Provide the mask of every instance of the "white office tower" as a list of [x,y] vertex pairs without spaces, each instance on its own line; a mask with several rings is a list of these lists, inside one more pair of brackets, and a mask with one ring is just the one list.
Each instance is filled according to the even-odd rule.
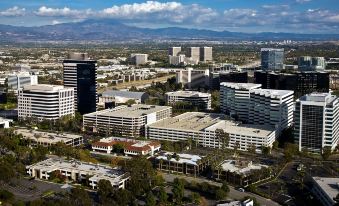
[[203,110],[210,110],[211,108],[211,94],[207,93],[198,92],[194,91],[177,91],[173,92],[168,92],[165,94],[166,102],[169,105],[173,105],[179,102],[184,102],[189,103],[194,107],[196,107]]
[[324,71],[326,67],[326,62],[324,57],[315,57],[307,56],[303,56],[298,58],[298,69],[301,71]]
[[169,64],[178,66],[179,65],[185,65],[185,59],[186,59],[185,55],[179,55],[177,56],[169,56]]
[[269,125],[277,129],[277,134],[280,135],[282,131],[292,125],[293,119],[293,103],[294,93],[293,91],[285,90],[260,89],[252,89],[250,92],[250,101],[249,116],[248,121],[250,124]]
[[200,61],[204,62],[208,62],[213,60],[212,53],[212,47],[201,47],[200,50]]
[[131,54],[130,58],[132,63],[136,65],[140,65],[145,64],[148,62],[148,54]]
[[188,57],[190,57],[193,61],[198,62],[200,61],[200,48],[198,47],[190,47],[189,50]]
[[22,88],[27,85],[33,85],[38,84],[38,76],[36,75],[31,75],[30,73],[26,72],[21,72],[23,73],[9,75],[7,78],[8,89],[11,90],[17,91],[17,90]]
[[54,120],[58,119],[63,116],[70,115],[74,115],[74,88],[65,88],[64,86],[56,85],[51,85],[39,84],[37,85],[32,85],[24,86],[24,88],[19,90],[18,97],[18,115],[19,119],[33,118],[37,118],[39,120],[46,119],[50,120]]
[[222,82],[224,83],[220,83],[220,103],[221,111],[224,113],[229,115],[233,117],[237,120],[240,120],[244,122],[248,122],[248,117],[250,101],[250,90],[253,89],[257,89],[261,88],[261,84],[246,83],[242,83]]
[[169,56],[178,56],[181,51],[181,47],[173,47],[169,48],[169,52],[168,50],[169,54],[168,52]]
[[183,69],[176,72],[176,81],[177,83],[181,83],[184,87],[191,89],[192,88],[196,88],[200,87],[202,88],[204,87],[209,86],[209,70],[207,69],[201,69],[185,68],[187,69]]
[[334,150],[338,143],[339,139],[339,99],[335,96],[328,93],[314,93],[303,96],[296,101],[295,120],[295,139],[299,147],[299,151],[305,149],[311,152],[321,153],[323,148],[327,146]]

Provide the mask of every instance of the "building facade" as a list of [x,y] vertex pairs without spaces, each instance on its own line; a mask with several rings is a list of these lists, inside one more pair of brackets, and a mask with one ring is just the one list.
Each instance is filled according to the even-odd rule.
[[338,188],[339,178],[329,177],[312,177],[312,187],[311,191],[316,198],[321,202],[323,206],[335,206],[338,202],[333,199],[337,196],[339,190]]
[[222,112],[231,116],[238,120],[246,122],[248,121],[248,117],[250,101],[250,90],[253,89],[257,89],[261,88],[261,84],[244,83],[240,83],[224,82],[220,84],[220,107]]
[[200,48],[198,47],[189,47],[188,56],[188,57],[192,58],[193,61],[198,62],[200,61]]
[[280,135],[283,130],[291,126],[293,122],[294,100],[293,102],[294,92],[289,90],[281,90],[259,89],[252,89],[250,92],[250,101],[249,110],[248,123],[252,124],[265,125],[269,125],[277,129],[277,134]]
[[262,70],[267,71],[269,70],[274,71],[279,71],[283,70],[284,64],[284,49],[265,48],[262,48],[261,51],[261,64]]
[[148,61],[148,54],[131,54],[130,59],[132,64],[137,65],[137,66],[140,65],[146,64]]
[[168,55],[171,56],[178,56],[181,51],[181,47],[170,47],[168,50]]
[[74,108],[74,88],[66,88],[62,86],[52,85],[48,85],[40,84],[38,85],[24,86],[24,88],[19,90],[18,97],[18,115],[19,119],[36,118],[40,120],[46,119],[49,120],[54,120],[58,119],[63,116],[70,115],[74,116],[75,113]]
[[108,109],[87,114],[83,116],[83,123],[84,129],[109,135],[110,134],[123,136],[130,137],[137,137],[144,136],[145,125],[153,123],[162,119],[170,117],[172,113],[172,108],[165,106],[160,106],[137,104],[127,106],[119,106],[112,109]]
[[304,56],[298,58],[298,69],[301,71],[324,71],[326,68],[326,62],[324,57],[316,57]]
[[185,68],[187,69],[182,69],[176,72],[176,83],[181,83],[184,87],[189,89],[196,88],[201,88],[208,87],[209,85],[209,70],[207,69],[201,69]]
[[9,90],[13,90],[16,91],[22,88],[27,85],[33,85],[38,84],[38,76],[36,75],[32,75],[28,73],[18,73],[20,74],[13,75],[9,75],[7,78],[7,85]]
[[77,53],[69,55],[69,59],[63,61],[63,69],[64,86],[74,88],[74,104],[75,110],[82,114],[84,114],[96,111],[98,99],[97,90],[97,78],[96,80],[97,72],[97,61],[89,60],[86,54]]
[[210,110],[211,108],[211,94],[207,93],[198,92],[192,91],[178,91],[174,92],[168,92],[165,94],[166,102],[168,105],[172,105],[178,102],[184,102],[191,103],[193,107],[196,107],[203,110]]
[[311,152],[321,153],[324,147],[328,147],[334,150],[338,143],[339,139],[339,99],[335,96],[328,93],[311,93],[313,94],[306,95],[297,100],[296,104],[295,117],[295,140],[298,144],[299,150],[300,151],[305,149]]
[[200,61],[203,62],[209,62],[213,61],[212,47],[200,47]]

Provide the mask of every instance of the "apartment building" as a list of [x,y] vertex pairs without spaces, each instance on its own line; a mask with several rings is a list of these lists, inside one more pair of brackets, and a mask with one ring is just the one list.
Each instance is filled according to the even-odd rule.
[[254,89],[258,89],[261,88],[261,84],[243,83],[222,82],[221,84],[220,82],[220,103],[221,111],[224,113],[229,115],[237,120],[243,121],[244,122],[248,122],[248,117],[250,101],[250,90]]
[[204,147],[220,148],[223,147],[223,143],[216,133],[216,131],[222,130],[229,138],[229,144],[224,146],[231,149],[237,144],[239,150],[247,150],[252,145],[256,146],[256,152],[261,152],[261,147],[272,147],[272,145],[275,140],[275,129],[271,127],[262,125],[250,125],[242,124],[228,120],[225,120],[224,115],[220,114],[205,113],[199,112],[188,112],[178,116],[164,119],[155,123],[146,126],[146,137],[150,139],[173,141],[184,141],[190,138]]
[[339,99],[335,96],[328,93],[311,93],[313,94],[306,95],[298,99],[296,103],[295,117],[295,140],[297,143],[300,151],[306,149],[311,152],[321,153],[324,147],[330,147],[333,151],[338,144],[339,140]]
[[18,118],[21,119],[32,118],[36,118],[40,120],[45,119],[50,120],[54,120],[58,119],[63,116],[75,114],[74,107],[74,88],[67,88],[63,86],[57,85],[53,85],[39,84],[37,85],[32,85],[24,86],[24,88],[19,90],[18,97]]
[[67,180],[71,180],[80,183],[86,182],[86,178],[89,177],[88,181],[89,185],[92,189],[97,189],[98,182],[101,180],[108,180],[111,184],[113,188],[118,189],[124,189],[129,179],[129,175],[123,171],[117,168],[113,168],[109,166],[78,161],[76,160],[67,160],[60,158],[49,158],[49,159],[27,166],[26,167],[26,171],[29,176],[34,177],[45,180],[49,180],[53,172],[57,172],[61,174]]
[[168,92],[165,94],[166,102],[168,105],[172,105],[178,102],[185,102],[193,104],[191,105],[193,106],[203,110],[210,110],[211,108],[211,94],[207,93],[198,92],[194,91],[177,91],[173,92]]
[[172,112],[172,108],[167,106],[144,105],[142,104],[136,104],[128,106],[124,105],[112,109],[108,109],[84,115],[83,118],[83,123],[84,129],[90,130],[106,134],[112,134],[130,137],[139,137],[144,135],[145,124],[147,125],[171,116]]

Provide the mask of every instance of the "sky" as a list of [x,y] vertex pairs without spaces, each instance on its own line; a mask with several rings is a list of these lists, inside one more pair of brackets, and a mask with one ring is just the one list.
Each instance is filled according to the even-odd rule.
[[0,24],[14,25],[19,26],[34,26],[58,24],[62,23],[83,21],[87,19],[113,19],[129,25],[152,28],[177,27],[217,30],[219,31],[223,30],[254,33],[257,32],[282,32],[305,33],[322,33],[339,34],[339,0],[183,0],[165,1],[113,0],[0,0]]

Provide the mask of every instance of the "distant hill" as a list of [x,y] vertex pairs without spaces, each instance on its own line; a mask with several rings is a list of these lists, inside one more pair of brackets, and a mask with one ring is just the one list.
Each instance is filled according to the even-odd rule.
[[294,40],[339,40],[339,34],[305,34],[283,33],[273,33],[269,32],[263,33],[246,33],[223,31],[219,31],[192,29],[173,27],[156,29],[142,28],[126,25],[114,20],[100,19],[102,20],[87,20],[82,22],[72,23],[66,23],[54,25],[50,25],[35,27],[26,27],[3,25],[0,24],[0,41],[5,42],[46,41],[62,41],[66,40],[73,41],[80,41],[84,40],[93,41],[114,41],[137,40],[151,40],[190,39],[223,40],[283,40],[287,39]]

